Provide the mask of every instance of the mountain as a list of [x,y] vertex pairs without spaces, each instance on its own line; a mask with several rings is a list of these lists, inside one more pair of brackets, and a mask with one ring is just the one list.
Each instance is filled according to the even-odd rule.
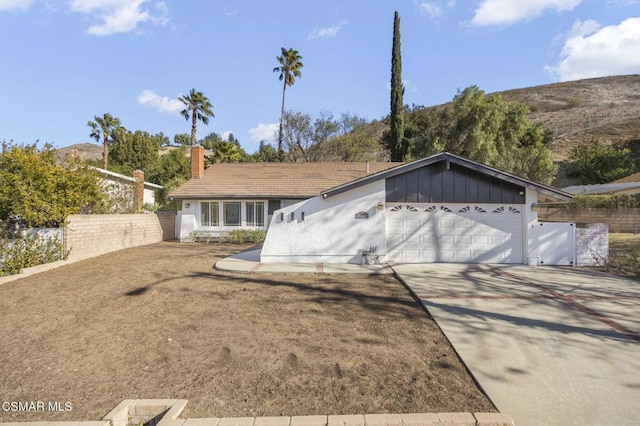
[[102,145],[87,143],[79,143],[66,147],[57,149],[56,153],[59,158],[63,158],[75,155],[84,160],[93,160],[102,159],[103,151],[103,147]]
[[530,118],[533,122],[540,123],[554,135],[554,141],[551,146],[555,160],[561,162],[567,160],[571,149],[582,144],[597,140],[606,145],[640,144],[640,75],[626,75],[579,80],[505,91],[500,93],[505,100],[522,102],[531,108]]

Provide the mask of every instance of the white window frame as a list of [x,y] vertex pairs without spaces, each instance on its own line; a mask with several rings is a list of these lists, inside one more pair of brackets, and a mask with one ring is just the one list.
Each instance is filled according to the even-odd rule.
[[[200,213],[200,220],[201,226],[206,227],[216,227],[220,226],[220,207],[218,202],[212,202],[201,202]],[[209,218],[208,223],[205,222],[205,209],[207,209]],[[213,213],[215,209],[215,215]]]
[[[266,229],[267,225],[267,217],[268,200],[232,200],[201,201],[198,220],[200,227],[209,229],[214,228],[218,230],[228,230],[241,228]],[[239,224],[230,224],[226,222],[225,207],[233,204],[240,204],[240,211]],[[250,216],[246,210],[251,208],[253,209],[253,221],[250,221]],[[207,208],[210,216],[208,222],[205,222],[205,208]],[[214,209],[217,213],[217,217],[213,218]]]
[[[244,204],[244,211],[245,215],[244,226],[249,227],[260,228],[264,228],[265,224],[265,201],[245,201]],[[250,211],[253,217],[253,220],[249,220],[249,215]]]
[[[238,228],[243,226],[243,201],[222,201],[222,223],[224,227],[229,227]],[[227,211],[227,207],[231,207],[234,206],[238,206],[237,217],[238,223],[231,223],[228,218]]]

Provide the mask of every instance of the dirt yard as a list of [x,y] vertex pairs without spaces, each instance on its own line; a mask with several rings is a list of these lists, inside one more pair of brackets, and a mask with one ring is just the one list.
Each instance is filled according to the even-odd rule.
[[0,403],[23,402],[59,402],[64,411],[13,412],[0,409],[0,421],[98,420],[124,399],[177,398],[190,400],[182,417],[249,416],[418,412],[496,411],[483,393],[479,390],[434,322],[393,276],[290,274],[233,274],[216,272],[212,267],[216,261],[248,246],[163,243],[104,255],[0,286]]

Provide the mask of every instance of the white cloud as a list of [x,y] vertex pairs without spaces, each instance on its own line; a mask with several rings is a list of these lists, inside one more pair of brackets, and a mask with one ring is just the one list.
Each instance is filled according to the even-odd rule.
[[279,123],[274,123],[268,124],[264,123],[260,123],[258,126],[249,130],[249,135],[252,141],[257,142],[264,141],[271,141],[275,140],[275,135],[279,128]]
[[150,106],[161,112],[173,114],[177,114],[184,109],[184,105],[179,99],[171,99],[165,96],[164,97],[157,94],[150,90],[144,90],[137,98],[138,104]]
[[308,38],[311,39],[333,37],[335,37],[341,29],[345,27],[349,22],[345,20],[341,20],[338,24],[328,27],[319,29],[315,29],[309,34]]
[[533,19],[549,9],[559,12],[570,11],[580,4],[582,0],[483,0],[480,6],[476,9],[475,14],[470,23],[475,26],[508,25],[518,22]]
[[455,8],[456,4],[456,0],[414,0],[415,4],[416,4],[419,11],[427,15],[431,18],[437,18],[445,14],[445,9],[451,9]]
[[32,2],[32,0],[0,0],[0,11],[5,10],[11,10],[15,9],[24,10],[28,9]]
[[546,67],[546,71],[557,80],[566,81],[603,76],[640,73],[640,17],[633,17],[625,20],[618,25],[614,25],[602,27],[594,21],[576,22],[568,34],[557,65]]
[[72,11],[95,17],[102,23],[90,26],[87,32],[92,35],[105,36],[117,33],[124,33],[132,31],[136,29],[140,23],[148,22],[158,25],[165,25],[168,21],[168,9],[165,3],[156,1],[153,5],[157,13],[153,14],[148,10],[141,8],[149,0],[71,0],[70,7]]
[[435,3],[427,2],[420,4],[420,10],[426,13],[431,17],[436,17],[441,15],[443,11],[441,6]]

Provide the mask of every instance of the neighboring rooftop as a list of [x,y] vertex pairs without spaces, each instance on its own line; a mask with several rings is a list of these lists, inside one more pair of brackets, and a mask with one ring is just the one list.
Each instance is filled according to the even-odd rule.
[[169,198],[178,199],[239,198],[251,198],[255,197],[289,199],[304,199],[316,196],[322,192],[342,184],[403,164],[390,162],[333,162],[311,163],[285,163],[225,163],[213,164],[206,169],[203,177],[192,179],[179,188],[169,194]]
[[[96,167],[90,166],[89,168],[101,174],[109,177],[113,180],[130,183],[136,183],[137,181],[135,178],[111,171]],[[149,189],[153,189],[157,190],[159,189],[163,189],[163,186],[153,183],[145,181],[143,185]]]

